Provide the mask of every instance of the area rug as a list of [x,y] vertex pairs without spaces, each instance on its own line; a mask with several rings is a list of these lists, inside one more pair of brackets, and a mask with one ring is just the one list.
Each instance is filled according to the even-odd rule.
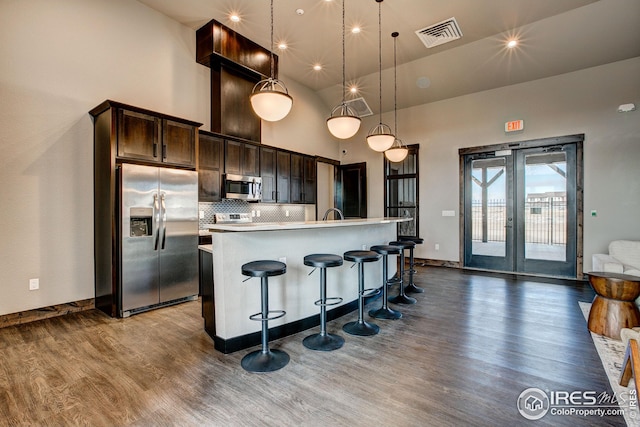
[[[618,382],[621,371],[626,348],[623,342],[590,332],[591,336],[600,358],[612,389],[616,396],[621,396],[625,397],[636,392],[633,378],[629,383],[628,387],[622,387]],[[637,409],[630,410],[625,398],[619,400],[620,407],[624,410],[624,418],[628,426],[636,426],[640,427],[640,422]],[[579,302],[580,308],[587,322],[591,304],[583,302]]]

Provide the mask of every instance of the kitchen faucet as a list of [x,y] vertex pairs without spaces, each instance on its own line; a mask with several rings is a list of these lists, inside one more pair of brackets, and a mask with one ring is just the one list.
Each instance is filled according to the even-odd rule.
[[340,220],[344,220],[344,218],[343,214],[341,210],[337,208],[329,208],[325,213],[323,219],[323,221],[326,221],[330,212],[334,211],[335,212],[338,214]]

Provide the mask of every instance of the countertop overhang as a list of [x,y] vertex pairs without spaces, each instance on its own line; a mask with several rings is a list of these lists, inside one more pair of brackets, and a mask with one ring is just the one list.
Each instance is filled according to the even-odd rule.
[[363,218],[339,220],[315,221],[285,222],[251,223],[223,224],[205,224],[204,227],[211,232],[241,232],[264,231],[290,230],[305,229],[343,227],[395,223],[409,221],[413,218],[399,217],[383,217],[381,218]]

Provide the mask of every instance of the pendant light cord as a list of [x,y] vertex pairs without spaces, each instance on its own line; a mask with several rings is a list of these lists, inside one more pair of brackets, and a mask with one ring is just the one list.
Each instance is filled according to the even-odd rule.
[[394,133],[396,138],[398,138],[397,125],[398,125],[397,116],[397,63],[396,50],[396,46],[397,36],[400,34],[397,32],[392,32],[392,36],[394,39]]
[[274,11],[273,0],[271,0],[270,5],[271,24],[270,33],[270,63],[271,79],[275,79],[274,65],[273,50],[273,43],[274,35],[273,37],[274,31]]
[[379,122],[382,126],[382,75],[381,77],[382,69],[382,54],[381,50],[382,48],[381,25],[381,4],[382,0],[377,0],[379,7],[379,42]]
[[345,51],[345,0],[342,0],[342,104],[345,104],[346,100],[346,73],[345,68],[346,70],[345,62],[346,58]]

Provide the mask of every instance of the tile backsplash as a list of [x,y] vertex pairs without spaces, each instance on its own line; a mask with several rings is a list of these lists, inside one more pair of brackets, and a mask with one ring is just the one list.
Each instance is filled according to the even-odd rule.
[[204,217],[199,220],[200,229],[205,229],[204,224],[210,224],[214,222],[214,217],[215,213],[251,213],[253,222],[261,223],[268,222],[293,222],[309,220],[315,220],[315,205],[303,205],[250,203],[241,200],[225,199],[219,202],[207,203],[203,202],[199,203],[199,210],[203,213]]

